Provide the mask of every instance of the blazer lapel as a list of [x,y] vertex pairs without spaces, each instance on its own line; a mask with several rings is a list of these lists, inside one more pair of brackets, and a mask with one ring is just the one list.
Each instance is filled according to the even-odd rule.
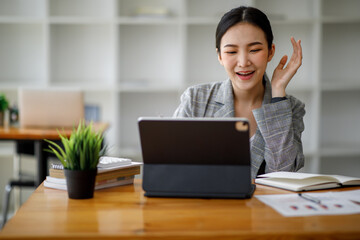
[[220,87],[217,95],[214,100],[219,106],[219,109],[215,112],[213,116],[216,117],[222,118],[223,117],[234,117],[234,100],[232,84],[230,79],[224,81]]
[[265,91],[263,100],[262,105],[270,103],[272,98],[272,90],[270,81],[267,76],[267,74],[265,74],[263,80],[263,81],[265,85]]
[[[234,105],[234,96],[233,91],[232,84],[230,79],[227,79],[227,80],[223,82],[219,89],[218,93],[214,99],[214,100],[219,106],[218,110],[214,113],[213,117],[233,117],[235,116]],[[262,105],[267,104],[271,102],[272,94],[271,85],[269,80],[266,74],[265,74],[263,79],[265,86],[265,91],[263,100]]]
[[[251,162],[252,166],[251,170],[252,178],[256,178],[259,169],[261,165],[264,160],[265,150],[265,141],[258,127],[252,141],[251,148]],[[265,74],[263,79],[265,86],[265,91],[263,100],[262,105],[263,105],[267,104],[271,102],[272,94],[271,84],[266,74]]]

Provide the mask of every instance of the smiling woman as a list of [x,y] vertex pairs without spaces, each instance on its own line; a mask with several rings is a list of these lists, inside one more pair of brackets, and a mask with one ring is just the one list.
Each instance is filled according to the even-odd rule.
[[265,172],[284,171],[298,171],[304,164],[304,158],[301,137],[304,127],[303,118],[305,114],[304,104],[292,96],[286,94],[286,87],[302,63],[302,54],[301,41],[290,37],[293,48],[292,56],[287,64],[288,56],[283,56],[273,74],[270,82],[266,74],[267,65],[272,59],[275,53],[275,48],[271,26],[267,16],[258,9],[251,7],[245,7],[241,6],[230,11],[223,16],[218,25],[216,32],[216,49],[219,62],[224,68],[229,78],[226,81],[200,85],[188,88],[181,97],[181,104],[174,113],[174,117],[244,117],[249,119],[250,125],[250,135],[252,166],[251,172],[253,178]]

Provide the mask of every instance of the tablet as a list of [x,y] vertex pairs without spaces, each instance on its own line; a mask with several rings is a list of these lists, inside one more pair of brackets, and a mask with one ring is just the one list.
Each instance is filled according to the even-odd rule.
[[143,174],[143,188],[147,197],[189,197],[212,198],[248,198],[252,196],[255,186],[251,182],[251,175],[250,171],[251,165],[249,135],[249,120],[242,118],[138,118],[138,124],[144,165]]

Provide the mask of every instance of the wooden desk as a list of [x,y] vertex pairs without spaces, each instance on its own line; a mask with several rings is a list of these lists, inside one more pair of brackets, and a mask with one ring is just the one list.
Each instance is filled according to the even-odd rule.
[[[141,239],[186,239],[184,238],[213,240],[235,239],[360,239],[360,214],[354,215],[326,216],[296,217],[286,218],[254,197],[246,200],[198,199],[161,198],[144,198],[140,180],[136,180],[134,185],[123,186],[95,191],[94,198],[86,200],[76,200],[68,199],[66,191],[44,188],[42,184],[30,197],[0,233],[0,239]],[[290,193],[287,191],[258,185],[255,194]],[[360,188],[347,188],[344,190],[351,190]]]
[[[0,127],[0,140],[12,140],[16,142],[26,140],[34,141],[35,149],[34,148],[35,155],[37,159],[37,172],[38,170],[37,179],[37,186],[46,178],[47,172],[47,153],[43,151],[47,147],[47,143],[43,139],[54,140],[60,140],[58,132],[56,128],[20,128],[12,127],[6,128]],[[106,130],[109,124],[105,123],[94,123],[94,128],[97,130]],[[67,128],[63,129],[59,128],[60,131],[64,136],[69,137],[72,131],[72,128]]]

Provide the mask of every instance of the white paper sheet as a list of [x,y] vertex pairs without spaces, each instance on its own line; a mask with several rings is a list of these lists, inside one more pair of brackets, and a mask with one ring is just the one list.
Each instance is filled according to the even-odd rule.
[[355,201],[360,202],[360,190],[354,190],[350,191],[346,191],[336,192],[331,192],[334,198],[343,199],[347,199]]
[[328,215],[355,214],[360,213],[360,205],[350,200],[358,201],[360,198],[360,190],[356,190],[354,191],[331,192],[319,193],[307,193],[305,194],[318,199],[322,202],[319,204],[306,200],[298,196],[298,194],[288,194],[266,195],[256,195],[255,197],[266,204],[270,206],[284,216],[290,217],[301,216]]

